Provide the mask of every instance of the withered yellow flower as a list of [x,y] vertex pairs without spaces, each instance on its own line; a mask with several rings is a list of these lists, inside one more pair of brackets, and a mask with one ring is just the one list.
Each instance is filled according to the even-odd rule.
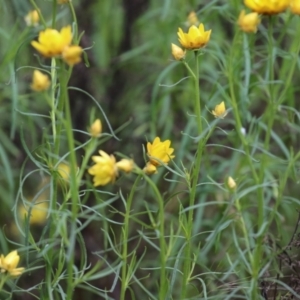
[[48,89],[51,83],[49,77],[38,70],[34,70],[32,80],[31,86],[30,86],[33,91],[39,92],[44,91]]
[[70,66],[72,66],[80,62],[81,62],[81,55],[83,51],[83,50],[80,46],[74,45],[66,47],[65,47],[62,53],[62,57],[65,62]]
[[109,183],[114,183],[118,174],[118,169],[116,165],[116,160],[114,156],[113,155],[109,155],[105,152],[101,150],[99,152],[100,156],[92,156],[92,160],[94,161],[95,165],[94,165],[88,169],[88,173],[93,176],[94,176],[93,180],[94,184],[94,186],[99,186],[99,185],[103,186]]
[[224,118],[227,114],[227,113],[224,101],[223,100],[220,104],[216,105],[214,110],[212,110],[212,114],[217,118]]
[[244,4],[253,11],[258,13],[261,14],[271,15],[280,13],[286,10],[289,5],[290,4],[291,0],[244,0]]
[[172,155],[173,151],[174,153],[174,149],[170,147],[171,143],[170,139],[163,142],[162,142],[159,137],[156,137],[153,142],[153,143],[148,142],[147,145],[147,153],[149,157],[151,164],[155,166],[158,166],[165,163],[166,164],[172,159],[176,156]]
[[237,186],[237,185],[234,179],[230,176],[229,176],[227,180],[227,184],[228,186],[231,190],[235,190]]
[[186,52],[186,51],[176,45],[172,43],[171,45],[172,53],[172,54],[176,61],[177,60],[181,60],[185,58]]
[[191,11],[188,16],[187,21],[188,26],[189,26],[193,25],[198,26],[199,22],[198,17],[197,19],[197,14],[193,11]]
[[92,137],[99,137],[99,136],[102,132],[102,124],[100,119],[96,119],[92,124],[90,128],[89,127],[89,132]]
[[71,26],[67,26],[62,28],[60,32],[55,29],[53,29],[49,28],[39,33],[38,41],[32,41],[31,44],[36,50],[46,57],[51,57],[59,55],[63,54],[62,53],[65,49],[67,47],[71,44],[72,38]]
[[260,19],[258,13],[254,12],[246,14],[245,11],[246,10],[242,10],[239,16],[238,20],[238,24],[242,31],[249,33],[256,33],[257,31],[257,27],[260,22]]
[[291,0],[290,7],[291,10],[293,14],[295,14],[300,15],[300,0]]
[[27,26],[34,26],[34,27],[38,26],[39,20],[39,15],[37,10],[33,10],[29,12],[24,18],[25,22],[26,22]]
[[17,276],[21,275],[24,270],[24,268],[16,268],[19,262],[20,258],[16,249],[4,257],[3,253],[2,255],[1,253],[0,262],[0,267],[1,273],[8,273],[12,276]]
[[180,44],[186,49],[190,49],[190,50],[194,49],[198,49],[206,46],[206,45],[209,41],[211,33],[211,30],[205,31],[204,26],[202,23],[197,28],[194,24],[189,28],[188,33],[184,33],[182,29],[180,27],[178,30],[178,35]]
[[129,173],[131,172],[134,166],[134,163],[132,159],[121,159],[120,161],[116,163],[116,167],[120,170],[124,172]]

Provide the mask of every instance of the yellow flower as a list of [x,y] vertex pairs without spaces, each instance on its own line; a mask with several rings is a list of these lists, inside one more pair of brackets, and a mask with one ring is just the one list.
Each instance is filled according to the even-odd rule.
[[176,45],[172,43],[171,46],[172,50],[172,54],[175,59],[176,60],[180,60],[185,58],[186,52],[187,51],[185,51]]
[[[28,217],[30,226],[31,225],[43,225],[45,222],[47,217],[48,209],[49,206],[47,202],[38,202],[40,203],[35,203],[30,212],[30,217]],[[29,209],[25,208],[24,206],[20,206],[18,210],[18,211],[20,218],[25,218],[23,217],[28,216]]]
[[32,10],[34,11],[30,11],[24,18],[25,22],[26,22],[27,26],[34,26],[34,27],[38,26],[39,20],[39,15],[37,10]]
[[134,166],[134,163],[132,159],[121,159],[120,161],[116,163],[116,166],[118,169],[127,173],[131,172]]
[[5,273],[7,272],[12,276],[17,276],[21,275],[24,270],[24,268],[23,267],[19,268],[16,268],[19,262],[20,258],[17,252],[17,250],[14,250],[4,257],[3,253],[2,255],[1,253],[0,262],[0,267],[1,273]]
[[290,7],[291,10],[293,14],[297,14],[300,15],[300,0],[291,0]]
[[242,10],[239,16],[238,20],[238,24],[242,31],[249,33],[254,32],[252,33],[256,33],[258,24],[260,23],[260,19],[258,13],[254,12],[247,14],[246,15],[245,10]]
[[69,46],[71,44],[72,38],[71,26],[67,26],[62,28],[60,32],[55,29],[51,29],[49,28],[44,31],[39,32],[38,43],[37,41],[33,41],[32,40],[31,45],[43,55],[46,57],[51,57],[59,55],[61,55],[65,48]]
[[227,114],[225,104],[223,100],[220,104],[216,105],[214,110],[212,110],[212,114],[217,118],[224,118]]
[[147,162],[147,163],[143,170],[147,175],[151,175],[157,173],[157,170],[156,166],[154,166],[151,162]]
[[188,26],[195,25],[197,26],[199,23],[199,19],[198,21],[197,14],[193,11],[191,11],[188,16],[187,21]]
[[62,53],[62,57],[65,62],[70,66],[72,66],[80,62],[81,62],[81,55],[83,51],[83,50],[80,46],[74,45],[66,47],[65,47]]
[[198,28],[194,25],[192,25],[189,29],[188,33],[184,33],[181,28],[178,29],[178,33],[179,41],[184,48],[189,49],[198,49],[204,47],[208,42],[210,38],[211,30],[205,32],[204,25],[201,23]]
[[159,137],[156,137],[153,142],[152,145],[149,141],[147,144],[147,153],[149,157],[149,163],[150,163],[155,167],[159,166],[163,164],[167,164],[169,161],[175,157],[175,156],[171,154],[174,152],[174,148],[170,148],[171,142],[170,140],[165,140],[167,141],[161,142]]
[[62,179],[66,181],[69,181],[70,177],[70,172],[71,172],[69,164],[65,163],[61,162],[63,163],[59,163],[58,167],[57,165],[57,170]]
[[95,165],[88,169],[89,174],[94,176],[93,180],[94,184],[94,186],[99,186],[99,185],[103,186],[109,183],[114,183],[116,178],[118,175],[118,169],[116,165],[116,160],[114,156],[113,155],[109,155],[105,152],[101,150],[99,152],[100,156],[93,156],[92,159],[95,163]]
[[90,128],[89,127],[89,132],[91,136],[96,138],[97,137],[102,133],[102,124],[100,119],[96,119],[92,124]]
[[32,80],[31,89],[34,91],[39,92],[47,90],[49,87],[51,82],[50,81],[49,77],[38,70],[34,70]]
[[229,189],[234,190],[236,189],[237,185],[234,179],[230,176],[229,176],[227,180],[227,184],[229,188]]
[[292,0],[244,0],[244,4],[252,10],[260,14],[265,14],[269,15],[276,14],[280,13],[286,10],[289,5],[291,1]]

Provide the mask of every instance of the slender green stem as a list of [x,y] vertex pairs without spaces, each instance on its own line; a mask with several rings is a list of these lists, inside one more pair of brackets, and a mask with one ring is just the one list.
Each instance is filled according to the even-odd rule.
[[[181,293],[181,299],[184,299],[186,296],[188,283],[189,283],[191,264],[191,243],[193,224],[193,216],[194,212],[192,208],[188,212],[187,224],[186,235],[186,244],[183,267],[183,277]],[[186,62],[184,63],[191,75],[194,80],[195,99],[194,104],[194,112],[196,116],[197,122],[197,129],[199,136],[202,132],[202,124],[200,95],[199,78],[199,58],[198,51],[196,51],[195,54],[196,65],[194,74]],[[189,206],[193,207],[195,202],[197,186],[200,170],[203,151],[204,145],[206,140],[203,139],[198,142],[198,145],[196,155],[196,160],[192,171],[189,202]]]
[[160,255],[160,281],[159,296],[159,300],[165,300],[165,298],[167,291],[168,286],[166,278],[166,244],[164,230],[165,223],[164,208],[164,201],[155,183],[147,176],[142,172],[144,178],[151,187],[153,190],[157,198],[159,207],[159,233]]
[[136,190],[137,185],[139,182],[142,176],[143,175],[139,174],[136,179],[131,189],[131,191],[126,203],[125,212],[124,224],[123,237],[123,241],[122,262],[123,260],[121,279],[121,291],[120,300],[125,300],[125,296],[128,285],[127,276],[127,267],[128,245],[129,229],[130,217],[131,207],[132,203],[134,194]]

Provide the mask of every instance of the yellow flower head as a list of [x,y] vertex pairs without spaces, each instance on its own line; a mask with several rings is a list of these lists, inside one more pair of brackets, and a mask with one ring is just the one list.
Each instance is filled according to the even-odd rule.
[[49,28],[39,33],[38,42],[36,41],[32,41],[31,44],[36,50],[46,57],[51,57],[59,55],[61,55],[65,48],[69,46],[71,44],[72,38],[71,26],[67,26],[62,28],[60,32],[55,29],[51,29]]
[[100,119],[96,119],[92,124],[90,128],[89,127],[89,132],[91,136],[97,138],[95,137],[99,137],[99,136],[102,132],[102,124]]
[[290,7],[291,10],[293,14],[297,14],[300,15],[300,0],[291,0]]
[[197,27],[193,24],[189,29],[188,33],[184,33],[180,27],[178,30],[178,35],[180,44],[186,49],[198,49],[206,46],[210,38],[211,32],[211,30],[205,31],[204,26],[202,23]]
[[65,62],[70,66],[72,66],[80,62],[81,62],[81,55],[83,51],[83,50],[80,46],[74,45],[66,47],[65,48],[62,53],[62,57]]
[[227,180],[227,184],[229,188],[229,189],[234,190],[236,189],[237,185],[234,179],[230,176],[229,176]]
[[256,33],[258,24],[260,23],[260,19],[258,13],[254,12],[247,14],[246,15],[245,10],[242,10],[239,16],[238,20],[238,24],[242,31],[249,33]]
[[291,1],[292,0],[244,0],[244,4],[252,10],[260,14],[265,14],[269,15],[276,14],[280,13],[286,10],[289,5]]
[[216,105],[214,110],[212,110],[212,114],[217,118],[224,118],[227,114],[225,104],[223,100],[220,104]]
[[134,166],[134,163],[132,159],[121,159],[120,161],[116,163],[116,167],[120,170],[124,172],[129,173],[131,172]]
[[193,25],[198,26],[199,22],[198,17],[197,19],[197,14],[193,11],[191,11],[188,16],[187,21],[188,26],[189,26]]
[[50,81],[49,77],[38,70],[34,70],[32,80],[31,89],[34,91],[39,92],[47,90],[49,87],[51,82]]
[[93,178],[94,186],[99,186],[99,185],[103,186],[109,183],[114,183],[118,174],[118,169],[116,165],[116,160],[114,156],[113,155],[109,155],[105,152],[101,150],[99,152],[100,156],[93,156],[92,159],[95,163],[95,165],[88,169],[89,174],[95,177]]
[[34,26],[34,27],[38,26],[39,20],[39,15],[37,10],[32,10],[34,11],[30,11],[24,18],[25,22],[26,22],[27,26]]
[[[45,223],[47,216],[48,212],[48,208],[49,206],[47,202],[38,202],[40,203],[35,203],[30,212],[30,217],[28,217],[30,226],[31,225],[42,225]],[[19,207],[18,211],[20,218],[25,218],[23,217],[28,216],[29,209],[25,208],[23,205]]]
[[156,166],[154,166],[151,162],[147,162],[147,163],[143,170],[147,175],[151,175],[157,173],[157,170]]
[[17,276],[21,275],[24,270],[24,268],[16,268],[19,262],[20,258],[16,250],[10,252],[5,258],[3,254],[1,254],[0,261],[0,267],[1,273],[5,273],[7,272],[12,276]]
[[174,153],[174,148],[170,148],[171,142],[170,140],[165,140],[167,141],[161,142],[159,137],[156,137],[153,142],[152,145],[149,141],[147,144],[147,152],[151,164],[156,167],[162,164],[166,164],[172,159],[176,156],[172,155],[173,151]]
[[172,43],[171,45],[172,53],[172,54],[175,59],[176,60],[180,60],[185,58],[186,52],[186,51],[176,45]]

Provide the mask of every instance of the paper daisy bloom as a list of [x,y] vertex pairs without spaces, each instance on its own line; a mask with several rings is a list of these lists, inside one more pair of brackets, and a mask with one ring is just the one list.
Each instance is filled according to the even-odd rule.
[[90,128],[89,127],[89,132],[91,136],[95,138],[100,136],[100,135],[102,132],[102,124],[100,119],[96,119],[92,124]]
[[39,20],[39,15],[37,10],[32,10],[34,11],[30,11],[24,18],[25,21],[27,26],[34,26],[34,27],[38,26]]
[[83,51],[83,50],[80,46],[74,45],[68,47],[67,48],[66,46],[62,53],[62,57],[65,62],[70,66],[72,66],[80,62],[81,62],[81,55]]
[[131,159],[121,159],[120,161],[116,163],[116,168],[117,166],[118,170],[120,170],[126,173],[130,173],[132,170],[134,166],[134,161]]
[[187,18],[187,22],[188,26],[195,25],[197,26],[199,23],[199,19],[198,21],[197,14],[193,11],[191,11],[188,16]]
[[149,158],[149,162],[145,165],[144,171],[145,173],[150,175],[151,174],[156,173],[156,168],[161,165],[166,164],[172,159],[176,156],[172,155],[173,151],[174,153],[174,149],[170,147],[171,143],[170,139],[163,142],[162,142],[159,137],[156,137],[153,142],[153,143],[148,142],[147,145],[147,154]]
[[229,189],[234,190],[236,189],[237,185],[234,179],[230,176],[229,176],[227,180],[227,184]]
[[61,29],[60,32],[55,29],[53,29],[49,28],[45,30],[40,32],[38,37],[38,41],[32,41],[31,44],[34,48],[44,56],[47,57],[52,57],[57,56],[62,54],[62,53],[65,49],[67,47],[71,44],[72,38],[71,26],[66,26]]
[[292,13],[295,14],[300,15],[300,0],[291,0],[290,7]]
[[227,113],[224,101],[223,100],[220,104],[216,105],[214,110],[212,110],[212,114],[217,118],[224,118],[227,114]]
[[171,46],[172,54],[175,60],[181,60],[185,58],[186,52],[186,51],[176,45],[172,43]]
[[49,77],[38,70],[34,70],[32,80],[31,86],[30,86],[33,91],[39,92],[47,90],[49,87],[51,82],[50,81]]
[[92,160],[94,161],[95,165],[88,169],[88,173],[93,176],[94,176],[93,180],[94,184],[94,186],[103,186],[109,183],[114,183],[118,174],[118,169],[116,165],[116,160],[114,156],[113,155],[109,155],[105,152],[101,150],[99,152],[100,156],[92,156]]
[[178,35],[180,44],[186,49],[191,50],[198,49],[206,46],[206,45],[209,41],[210,40],[211,30],[205,31],[204,26],[202,23],[197,28],[194,24],[189,28],[188,33],[184,33],[182,29],[180,27],[178,30]]
[[289,5],[291,1],[292,0],[244,0],[244,4],[253,11],[262,14],[270,15],[274,14],[278,14],[286,10]]
[[246,15],[245,10],[242,10],[240,14],[237,22],[242,31],[246,32],[247,33],[256,33],[257,31],[257,27],[260,22],[260,19],[258,13],[254,12],[247,14]]
[[21,275],[24,270],[24,268],[17,268],[20,258],[17,252],[17,250],[14,250],[4,257],[3,253],[2,255],[1,253],[0,262],[0,267],[1,273],[8,273],[12,276],[17,276]]

